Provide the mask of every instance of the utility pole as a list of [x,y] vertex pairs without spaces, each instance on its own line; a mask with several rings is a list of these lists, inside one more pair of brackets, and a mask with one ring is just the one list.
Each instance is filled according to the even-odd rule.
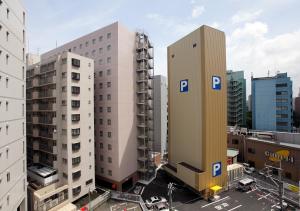
[[282,173],[283,169],[282,168],[282,162],[280,159],[279,163],[279,167],[277,167],[270,165],[265,164],[265,166],[269,171],[269,168],[278,170],[278,179],[274,178],[272,178],[271,174],[269,177],[274,184],[278,187],[279,198],[280,202],[279,201],[280,206],[280,209],[283,210],[283,188]]
[[168,185],[168,189],[169,203],[169,210],[172,211],[172,193],[175,189],[174,185],[173,187],[174,184],[173,183],[169,183]]

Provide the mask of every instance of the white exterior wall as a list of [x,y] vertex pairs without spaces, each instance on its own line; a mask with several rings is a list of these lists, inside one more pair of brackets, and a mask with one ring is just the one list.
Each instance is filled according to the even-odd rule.
[[[94,59],[95,71],[95,75],[94,79],[95,85],[95,139],[96,175],[114,182],[120,182],[137,171],[137,153],[136,120],[136,84],[135,79],[136,75],[135,68],[135,33],[128,30],[117,22],[89,34],[68,43],[42,55],[43,59],[63,52],[68,51]],[[106,99],[109,94],[111,96],[111,100]],[[106,111],[109,106],[111,108],[111,112]],[[110,151],[108,148],[109,144],[113,147]],[[106,122],[111,119],[111,126]],[[111,87],[107,87],[107,83],[111,83]],[[111,62],[106,61],[110,56]],[[112,162],[107,162],[110,157]],[[108,33],[112,35],[108,39]],[[99,136],[102,130],[103,136]],[[108,137],[108,133],[111,133],[111,137]],[[111,170],[112,175],[108,174]],[[109,44],[112,47],[108,49]],[[102,100],[99,98],[102,94]],[[102,124],[99,122],[102,118]],[[110,69],[110,74],[107,73]],[[104,146],[101,149],[100,145]]]
[[2,4],[0,4],[0,87],[0,210],[27,210],[26,200],[27,196],[26,187],[27,187],[26,174],[26,141],[25,137],[26,133],[25,122],[25,60],[24,56],[25,52],[25,10],[20,0],[2,0]]
[[160,152],[162,157],[167,151],[167,135],[168,113],[168,96],[167,79],[165,76],[159,75],[155,75],[154,78],[154,151],[156,152]]

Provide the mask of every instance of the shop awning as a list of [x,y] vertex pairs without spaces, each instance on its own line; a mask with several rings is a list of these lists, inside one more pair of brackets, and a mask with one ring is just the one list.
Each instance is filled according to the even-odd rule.
[[216,192],[217,191],[222,189],[222,187],[217,185],[215,186],[214,186],[210,188],[211,190]]

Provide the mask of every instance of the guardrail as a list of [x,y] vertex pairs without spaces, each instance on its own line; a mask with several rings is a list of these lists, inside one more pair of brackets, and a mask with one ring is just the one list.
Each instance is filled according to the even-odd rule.
[[114,199],[127,201],[137,203],[140,205],[143,211],[148,211],[150,210],[146,207],[144,202],[141,196],[140,195],[127,193],[116,191],[111,191],[111,198]]

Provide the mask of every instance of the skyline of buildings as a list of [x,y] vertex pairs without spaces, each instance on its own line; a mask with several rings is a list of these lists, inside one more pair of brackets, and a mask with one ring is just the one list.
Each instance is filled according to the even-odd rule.
[[29,210],[38,211],[61,208],[69,203],[74,201],[84,196],[95,189],[95,171],[94,148],[94,79],[93,81],[94,69],[93,60],[79,55],[68,52],[67,52],[47,58],[42,58],[40,62],[28,66],[26,78],[26,108],[27,135],[28,189],[29,198],[28,203]]
[[0,210],[10,211],[11,210],[23,211],[27,210],[27,189],[26,150],[26,131],[25,108],[25,66],[26,22],[26,16],[25,9],[19,0],[10,0],[9,2],[5,1],[0,1],[0,118],[0,206]]
[[287,73],[278,73],[275,77],[252,78],[251,84],[252,82],[252,128],[256,130],[278,131],[287,132],[292,132],[292,117],[293,113],[292,106],[292,83],[291,79],[287,75]]
[[246,114],[247,110],[246,91],[246,80],[244,77],[244,71],[236,71],[228,70],[227,73],[227,119],[228,125],[233,126],[237,125],[238,126],[246,126]]

